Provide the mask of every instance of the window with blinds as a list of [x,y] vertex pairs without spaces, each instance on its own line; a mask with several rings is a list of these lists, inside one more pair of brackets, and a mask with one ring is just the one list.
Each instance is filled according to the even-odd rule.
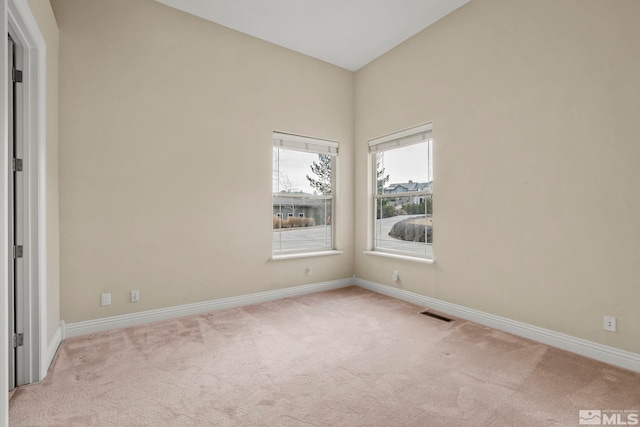
[[433,259],[433,153],[432,124],[428,123],[378,138],[369,141],[369,151],[373,164],[373,189],[374,211],[373,250],[429,259]]
[[273,177],[272,194],[273,216],[273,235],[272,252],[274,256],[281,255],[331,250],[333,249],[333,238],[335,183],[335,164],[339,146],[338,142],[277,132],[273,132]]

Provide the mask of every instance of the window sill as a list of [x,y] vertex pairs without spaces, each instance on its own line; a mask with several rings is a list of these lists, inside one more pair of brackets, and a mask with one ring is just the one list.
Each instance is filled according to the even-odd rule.
[[371,255],[389,258],[409,261],[427,264],[433,264],[436,262],[432,259],[430,259],[398,254],[391,253],[378,251],[364,251],[363,253],[367,255]]
[[296,253],[281,255],[275,255],[271,257],[271,260],[276,261],[281,260],[292,259],[313,257],[322,256],[338,255],[343,254],[343,251],[337,250],[326,250],[328,251],[308,252],[300,253]]

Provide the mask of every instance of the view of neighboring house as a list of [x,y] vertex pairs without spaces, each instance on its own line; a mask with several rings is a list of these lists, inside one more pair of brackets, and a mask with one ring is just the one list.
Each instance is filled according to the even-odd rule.
[[329,218],[331,214],[331,207],[325,199],[314,197],[314,195],[302,192],[289,192],[283,191],[273,196],[273,216],[285,220],[292,217],[309,218],[313,219],[315,225],[325,224],[325,220]]
[[[392,194],[396,193],[399,194],[410,192],[417,192],[432,191],[433,187],[433,182],[415,182],[410,180],[406,183],[393,183],[384,188],[384,194]],[[424,201],[424,194],[414,195],[409,197],[408,201],[406,197],[389,200],[389,204],[393,206],[401,206],[407,203],[419,204]]]

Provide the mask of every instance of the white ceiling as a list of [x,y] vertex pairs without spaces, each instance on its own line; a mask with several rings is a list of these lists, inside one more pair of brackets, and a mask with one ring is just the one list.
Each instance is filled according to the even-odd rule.
[[353,71],[360,68],[469,1],[465,0],[155,0],[161,3],[253,36]]

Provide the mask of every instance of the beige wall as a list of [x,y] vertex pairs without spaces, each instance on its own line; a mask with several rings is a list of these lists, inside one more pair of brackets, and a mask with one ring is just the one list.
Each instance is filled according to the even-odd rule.
[[[61,314],[66,323],[350,277],[353,272],[353,73],[180,12],[150,0],[52,0],[60,31],[60,206],[61,228]],[[344,255],[271,262],[271,137],[273,129],[336,140],[341,142],[338,171],[340,202],[336,216],[336,245]],[[112,306],[99,306],[101,292],[112,292]],[[141,301],[133,304],[128,301],[130,290],[140,290]],[[305,266],[312,265],[314,276],[305,275]]]
[[60,318],[59,253],[59,219],[58,196],[58,41],[58,28],[49,0],[29,0],[28,2],[46,44],[46,196],[47,258],[46,262],[47,268],[46,278],[48,341],[52,339],[58,329]]
[[[640,108],[640,57],[635,53],[640,37],[635,18],[640,14],[640,2],[621,0],[614,5],[600,0],[533,1],[475,0],[354,74],[146,0],[52,0],[60,31],[60,105],[61,313],[67,323],[347,277],[354,272],[360,277],[640,354],[638,295],[640,245],[640,198],[636,197],[640,146],[634,143],[635,119]],[[435,145],[435,265],[428,265],[364,255],[370,244],[367,139],[433,120]],[[341,141],[337,246],[346,252],[340,256],[270,262],[270,134],[274,129]],[[618,333],[602,331],[604,313],[618,317]],[[112,292],[113,306],[99,307],[99,293]],[[128,292],[141,290],[141,303],[128,303]],[[400,282],[390,282],[393,269],[400,271]],[[307,264],[313,265],[314,277],[304,275]],[[350,142],[355,129],[355,151]]]
[[[356,76],[356,275],[367,279],[640,354],[640,199],[638,190],[640,155],[637,133],[640,108],[639,1],[556,0],[474,0],[359,71]],[[436,264],[426,265],[363,255],[369,244],[367,223],[370,203],[366,195],[368,162],[366,151],[367,139],[428,121],[434,123],[434,249]],[[603,332],[603,314],[618,317],[618,333]],[[396,285],[390,280],[393,269],[399,269],[401,280]]]

